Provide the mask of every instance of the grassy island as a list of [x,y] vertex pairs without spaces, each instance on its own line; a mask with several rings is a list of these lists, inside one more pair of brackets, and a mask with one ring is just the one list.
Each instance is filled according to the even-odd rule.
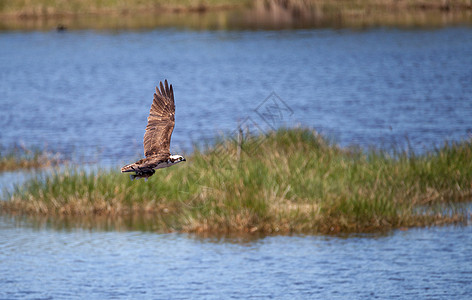
[[187,162],[171,168],[159,170],[148,182],[131,180],[117,169],[94,172],[85,172],[72,169],[41,178],[33,179],[4,197],[0,209],[7,213],[52,216],[104,216],[115,217],[135,215],[146,216],[162,231],[217,233],[258,232],[263,233],[324,233],[381,231],[404,227],[436,225],[465,222],[468,217],[463,203],[472,200],[472,140],[445,144],[442,148],[420,155],[404,152],[390,153],[378,150],[366,152],[356,148],[342,148],[330,142],[312,130],[298,128],[294,129],[281,129],[266,136],[248,137],[238,141],[229,137],[204,150],[197,150],[187,157]]

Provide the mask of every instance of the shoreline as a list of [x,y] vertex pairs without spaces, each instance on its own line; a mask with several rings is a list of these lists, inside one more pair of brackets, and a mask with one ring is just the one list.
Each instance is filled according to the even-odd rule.
[[462,0],[425,2],[420,0],[349,1],[345,0],[334,2],[326,0],[297,1],[261,0],[239,2],[231,0],[200,2],[189,0],[171,4],[160,1],[145,0],[140,4],[127,4],[106,6],[79,4],[83,2],[71,1],[66,5],[42,4],[18,6],[6,5],[0,9],[0,30],[43,30],[61,28],[74,30],[79,29],[143,29],[167,27],[178,27],[194,29],[278,29],[332,27],[347,27],[358,28],[382,26],[415,27],[436,27],[456,25],[472,25],[472,1]]

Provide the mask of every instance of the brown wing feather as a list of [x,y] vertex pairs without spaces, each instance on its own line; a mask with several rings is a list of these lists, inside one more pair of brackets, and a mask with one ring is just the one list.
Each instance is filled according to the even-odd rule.
[[148,119],[146,130],[144,137],[144,153],[146,157],[152,156],[157,154],[164,155],[170,155],[170,142],[175,122],[175,106],[172,85],[168,85],[167,80],[165,80],[165,87],[160,81],[160,91],[156,86],[156,90]]

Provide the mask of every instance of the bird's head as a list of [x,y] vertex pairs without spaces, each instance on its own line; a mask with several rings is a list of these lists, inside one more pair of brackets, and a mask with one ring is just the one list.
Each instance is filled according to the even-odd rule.
[[180,163],[178,162],[186,161],[186,160],[183,156],[179,155],[170,155],[169,159],[171,160],[173,164]]

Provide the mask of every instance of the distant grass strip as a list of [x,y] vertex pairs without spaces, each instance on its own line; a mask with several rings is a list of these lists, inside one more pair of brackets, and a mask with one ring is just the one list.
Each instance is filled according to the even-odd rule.
[[175,1],[163,0],[130,0],[126,1],[116,0],[37,0],[33,1],[27,0],[0,0],[0,14],[24,17],[36,17],[59,16],[90,14],[111,14],[116,13],[121,14],[134,13],[159,12],[181,12],[204,11],[208,9],[225,9],[237,7],[242,7],[250,1],[226,0],[179,0]]
[[90,173],[74,170],[58,173],[48,177],[34,179],[5,197],[7,201],[0,201],[1,209],[7,212],[54,216],[108,216],[143,215],[150,216],[161,230],[216,233],[252,232],[273,233],[322,233],[386,231],[394,228],[458,223],[466,221],[467,211],[462,204],[472,199],[472,140],[446,144],[441,148],[422,155],[415,155],[402,152],[391,155],[383,151],[366,152],[353,148],[341,148],[311,130],[298,128],[294,129],[281,129],[266,136],[248,137],[240,140],[227,138],[203,151],[197,150],[187,158],[188,163],[157,171],[149,181],[130,181],[128,176],[116,170],[106,170]]
[[59,163],[59,159],[58,155],[55,155],[46,151],[36,150],[31,150],[17,147],[10,150],[5,151],[0,149],[0,172],[7,171],[12,171],[21,169],[25,169],[40,168],[57,165]]
[[454,10],[470,10],[472,6],[471,0],[405,0],[401,1],[395,0],[308,0],[178,0],[174,1],[164,0],[130,0],[126,1],[118,0],[34,0],[0,0],[0,15],[26,17],[42,17],[64,15],[97,14],[104,14],[117,13],[121,14],[149,12],[185,12],[241,8],[260,5],[268,7],[277,6],[291,11],[295,14],[301,14],[305,10],[316,10],[323,14],[330,12],[356,14],[379,10],[441,10],[445,11]]
[[219,29],[256,29],[323,28],[327,27],[344,28],[359,28],[385,26],[416,27],[436,27],[472,24],[472,2],[468,0],[300,0],[181,0],[174,1],[164,0],[131,0],[127,1],[115,0],[0,0],[0,30],[50,30],[55,28],[59,30],[94,29],[130,30],[169,27],[212,30]]

